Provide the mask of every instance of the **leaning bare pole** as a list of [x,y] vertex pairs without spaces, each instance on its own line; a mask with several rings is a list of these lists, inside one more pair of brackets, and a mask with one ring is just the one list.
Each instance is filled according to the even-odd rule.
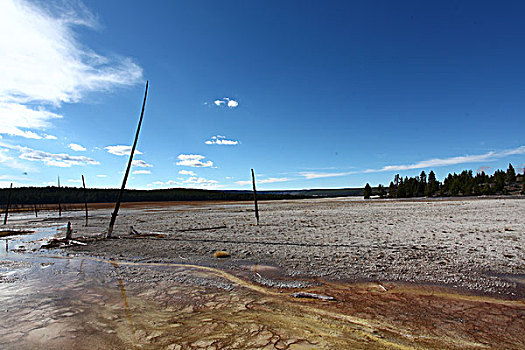
[[61,206],[60,189],[60,178],[58,175],[58,203],[59,217],[61,217],[62,210]]
[[85,220],[86,218],[86,222],[85,226],[88,226],[88,209],[87,198],[87,194],[85,182],[84,175],[82,175],[82,180],[84,191],[85,210],[85,216],[86,214]]
[[114,210],[112,214],[107,234],[106,235],[107,238],[111,237],[118,212],[125,187],[132,163],[133,158],[138,139],[139,134],[143,118],[148,89],[149,82],[147,81],[146,85],[144,98],[140,117],[135,137],[128,162],[128,163],[121,187]]
[[252,178],[253,188],[254,203],[255,209],[255,215],[257,223],[258,226],[259,224],[259,216],[257,199],[257,195],[255,178],[254,171],[255,170],[251,169]]
[[4,225],[8,224],[7,223],[8,213],[10,204],[11,196],[13,186],[12,182],[9,191],[7,201],[4,220]]

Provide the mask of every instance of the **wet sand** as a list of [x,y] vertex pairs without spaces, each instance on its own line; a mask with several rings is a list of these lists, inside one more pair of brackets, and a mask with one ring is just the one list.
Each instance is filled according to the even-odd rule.
[[[5,321],[0,330],[0,344],[7,349],[29,348],[188,349],[317,349],[350,348],[354,349],[409,348],[449,349],[478,348],[520,349],[525,347],[524,248],[525,201],[493,199],[456,201],[352,201],[336,200],[265,202],[261,204],[261,226],[255,226],[251,204],[245,203],[194,206],[190,203],[169,207],[124,209],[116,222],[119,239],[87,241],[88,246],[3,256],[0,266],[0,301]],[[13,219],[10,229],[31,228],[61,224],[57,229],[62,236],[64,222],[73,221],[74,236],[94,237],[105,230],[110,210],[97,210],[85,229],[81,212],[67,213],[64,218]],[[335,301],[292,298],[298,290],[335,297]],[[161,237],[129,237],[128,232],[130,224],[140,233],[162,233]],[[232,256],[228,259],[214,259],[213,252],[226,249]]]

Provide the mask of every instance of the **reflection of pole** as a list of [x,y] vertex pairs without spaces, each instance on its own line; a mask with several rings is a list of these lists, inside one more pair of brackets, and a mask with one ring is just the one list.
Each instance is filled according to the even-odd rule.
[[140,117],[133,145],[131,151],[126,170],[123,180],[121,188],[119,192],[115,208],[112,214],[108,230],[106,237],[111,237],[116,219],[119,209],[122,197],[130,170],[137,143],[140,130],[143,118],[148,89],[149,82],[147,81],[146,85],[144,98]]
[[61,206],[60,189],[60,179],[58,175],[58,203],[59,217],[61,217],[62,210]]
[[251,169],[252,178],[253,188],[254,203],[255,209],[255,215],[257,223],[258,226],[259,224],[259,216],[257,199],[257,195],[255,178],[254,171],[255,170]]
[[85,208],[86,224],[84,225],[88,226],[88,209],[87,198],[87,194],[85,182],[84,175],[82,175],[82,181],[84,190]]
[[8,193],[8,195],[6,208],[5,212],[4,223],[5,226],[7,223],[8,213],[11,199],[11,195],[13,186],[12,182]]

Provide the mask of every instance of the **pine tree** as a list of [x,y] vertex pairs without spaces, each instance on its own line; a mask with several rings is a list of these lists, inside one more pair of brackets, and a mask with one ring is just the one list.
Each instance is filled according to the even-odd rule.
[[370,185],[367,183],[364,188],[364,199],[369,199],[372,193],[372,189]]
[[378,186],[378,190],[380,198],[384,198],[386,194],[386,193],[385,189],[383,185],[379,184]]
[[516,175],[514,167],[509,162],[509,166],[506,174],[507,176],[507,183],[510,184],[514,184],[516,181]]
[[396,188],[393,182],[390,182],[389,189],[389,197],[391,198],[395,198],[396,196]]

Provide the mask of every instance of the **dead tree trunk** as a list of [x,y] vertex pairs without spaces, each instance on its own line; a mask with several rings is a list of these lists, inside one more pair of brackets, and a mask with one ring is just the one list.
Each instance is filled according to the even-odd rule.
[[254,171],[255,170],[251,169],[252,180],[253,186],[254,205],[255,207],[255,214],[257,225],[259,225],[259,216],[257,198],[256,183],[255,178]]
[[13,186],[12,182],[8,193],[8,195],[7,202],[5,211],[4,224],[5,226],[7,223],[8,213],[10,204],[12,191]]
[[66,238],[67,240],[71,240],[72,238],[72,233],[71,222],[68,222],[67,227],[66,234]]
[[62,212],[60,191],[60,177],[58,177],[58,203],[59,217],[61,217]]
[[87,196],[87,192],[85,182],[84,175],[82,175],[82,180],[84,191],[85,210],[85,218],[86,222],[85,225],[87,228],[88,224],[88,211]]
[[147,81],[146,85],[144,98],[140,117],[133,145],[131,151],[126,170],[123,180],[121,188],[119,192],[115,208],[112,214],[107,234],[106,235],[107,238],[111,237],[116,219],[119,209],[122,197],[130,170],[137,143],[140,130],[143,118],[145,107],[148,89],[149,82]]
[[37,206],[35,202],[34,207],[35,217],[39,218],[38,217],[38,215]]

